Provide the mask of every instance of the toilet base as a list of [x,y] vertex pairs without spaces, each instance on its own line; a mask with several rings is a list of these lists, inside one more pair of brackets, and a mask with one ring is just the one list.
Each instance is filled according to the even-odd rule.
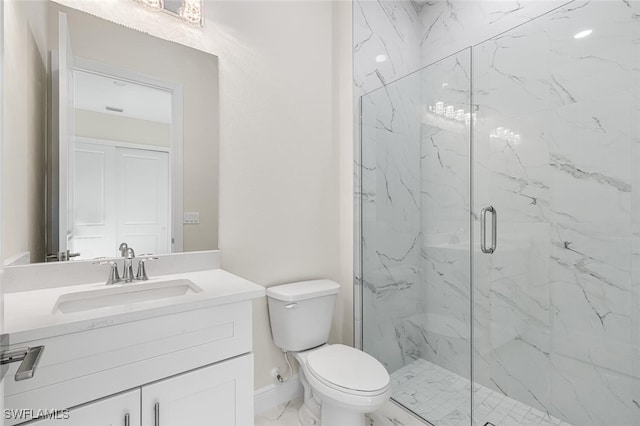
[[339,407],[323,401],[321,411],[321,426],[334,426],[338,425],[343,426],[365,426],[365,417],[364,413]]
[[298,411],[298,418],[301,425],[306,426],[321,426],[319,418],[312,413],[308,406],[303,404]]

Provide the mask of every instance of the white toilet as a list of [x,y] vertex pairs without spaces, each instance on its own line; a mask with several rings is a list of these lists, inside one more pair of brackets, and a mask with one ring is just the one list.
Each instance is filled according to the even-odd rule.
[[390,397],[390,378],[383,365],[371,356],[359,350],[341,344],[331,345],[327,344],[336,299],[339,288],[337,283],[327,280],[314,280],[274,286],[267,289],[269,312],[274,343],[285,352],[292,352],[300,365],[300,378],[304,388],[304,403],[300,410],[300,419],[304,426],[364,426],[365,422],[364,414],[374,411],[381,407]]

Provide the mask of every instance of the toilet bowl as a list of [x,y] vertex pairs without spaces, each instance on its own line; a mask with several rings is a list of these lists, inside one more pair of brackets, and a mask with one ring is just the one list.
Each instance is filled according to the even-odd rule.
[[382,364],[370,355],[351,347],[339,344],[327,345],[334,307],[339,287],[337,283],[327,280],[313,280],[271,287],[267,289],[269,313],[274,343],[284,351],[293,354],[300,365],[300,379],[304,388],[304,403],[300,409],[300,420],[304,426],[365,426],[365,414],[377,410],[390,398],[390,379],[388,373]]
[[[377,410],[389,399],[391,390],[389,376],[386,370],[379,362],[369,355],[356,349],[340,344],[325,346],[293,354],[301,368],[301,379],[306,392],[312,395],[305,395],[305,403],[301,408],[300,420],[304,426],[321,425],[364,426],[364,414]],[[310,402],[309,397],[314,398]]]

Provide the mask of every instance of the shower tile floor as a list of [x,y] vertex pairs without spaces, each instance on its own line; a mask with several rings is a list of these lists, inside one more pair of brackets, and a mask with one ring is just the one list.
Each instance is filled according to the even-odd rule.
[[[392,398],[436,426],[467,426],[471,425],[470,408],[470,391],[471,381],[423,359],[419,359],[391,374]],[[474,388],[476,426],[492,425],[499,426],[571,426],[570,424],[550,416],[543,412],[476,383]]]

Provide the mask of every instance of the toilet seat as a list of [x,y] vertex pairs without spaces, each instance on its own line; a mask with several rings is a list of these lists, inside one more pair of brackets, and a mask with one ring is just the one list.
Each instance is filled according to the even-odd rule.
[[389,376],[382,364],[370,355],[351,347],[339,344],[324,346],[309,353],[306,358],[306,366],[309,373],[316,379],[332,389],[353,395],[364,396],[374,396],[386,393],[389,388]]
[[[301,352],[296,352],[295,356],[301,367],[303,379],[307,381],[314,395],[322,401],[322,406],[325,407],[327,403],[357,413],[368,413],[378,409],[389,400],[391,392],[390,380],[385,368],[377,360],[373,359],[378,368],[374,367],[370,369],[359,368],[359,374],[353,374],[350,379],[344,380],[337,378],[337,369],[331,369],[334,373],[328,372],[326,368],[339,366],[357,369],[357,363],[363,360],[368,365],[368,360],[360,355],[367,355],[355,349],[341,345],[325,345],[320,347]],[[374,375],[377,379],[367,386],[367,381],[359,382],[368,374]],[[340,347],[336,350],[343,354],[348,351],[347,356],[338,360],[333,346]],[[382,388],[366,391],[356,390],[348,387],[373,389],[382,384]],[[339,383],[334,383],[319,374],[327,372],[327,376]],[[312,360],[311,363],[315,368],[309,365],[309,356]],[[320,356],[311,356],[319,351]]]

